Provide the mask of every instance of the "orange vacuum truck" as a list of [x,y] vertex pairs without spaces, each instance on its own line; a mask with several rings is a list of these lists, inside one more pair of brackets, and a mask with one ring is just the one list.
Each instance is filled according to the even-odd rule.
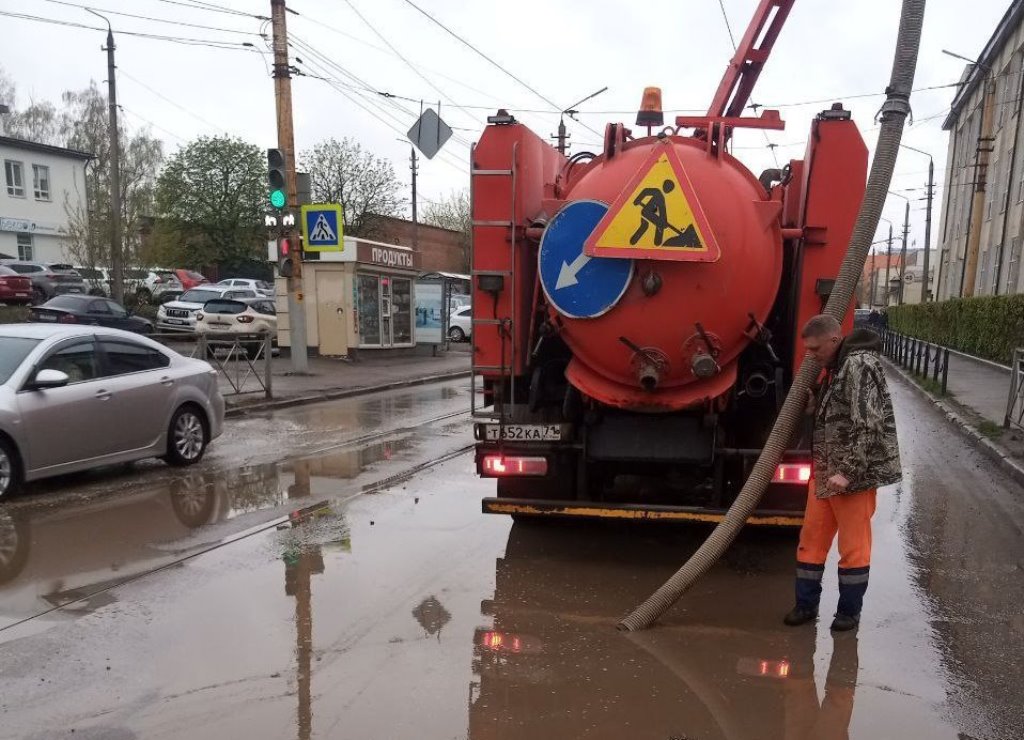
[[[503,109],[491,117],[471,156],[473,420],[478,474],[496,480],[496,496],[483,499],[484,512],[514,515],[718,521],[735,498],[767,438],[802,357],[800,326],[824,307],[843,258],[866,186],[867,149],[850,113],[837,103],[814,118],[804,157],[756,176],[728,151],[736,128],[783,130],[778,111],[743,116],[753,88],[795,0],[762,0],[705,116],[679,116],[666,127],[658,88],[647,88],[633,131],[622,123],[607,123],[602,150],[565,156]],[[750,524],[799,526],[811,471],[808,438],[794,440]]]

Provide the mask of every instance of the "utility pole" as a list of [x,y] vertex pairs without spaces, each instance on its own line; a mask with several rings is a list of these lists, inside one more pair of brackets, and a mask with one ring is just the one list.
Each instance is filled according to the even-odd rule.
[[92,10],[85,10],[103,19],[109,25],[106,44],[109,116],[110,158],[109,164],[111,247],[110,261],[111,267],[111,297],[121,304],[124,299],[124,276],[121,232],[122,228],[121,220],[122,210],[120,180],[120,149],[116,92],[115,61],[115,47],[111,24],[108,19]]
[[878,270],[876,262],[876,254],[872,251],[869,257],[871,266],[870,295],[868,303],[868,308],[873,308],[877,302],[877,284]]
[[413,248],[417,251],[419,250],[418,235],[417,196],[417,180],[418,166],[416,150],[414,146],[411,149],[411,183],[412,205],[413,239]]
[[909,229],[909,223],[910,203],[908,198],[906,203],[905,212],[905,217],[901,250],[901,259],[900,281],[898,297],[898,305],[902,305],[904,301],[904,289],[906,281],[906,273],[907,269],[906,264],[907,248],[907,244]]
[[884,306],[889,307],[890,273],[892,249],[893,228],[891,222],[889,225],[889,232],[887,242],[887,255],[885,273],[885,280],[884,285],[885,299]]
[[921,294],[921,303],[929,301],[930,264],[931,229],[933,200],[935,186],[934,179],[934,161],[932,155],[927,152],[905,144],[900,144],[901,147],[929,157],[929,165],[926,202],[925,247],[923,263],[923,270]]
[[975,186],[972,204],[970,226],[961,292],[962,297],[970,297],[974,295],[983,220],[983,210],[985,205],[987,172],[989,160],[989,154],[992,150],[992,125],[994,102],[994,97],[989,87],[994,84],[989,78],[984,83],[981,125],[976,154],[974,178]]
[[[288,211],[299,214],[291,92],[291,73],[289,64],[285,0],[271,0],[274,64],[273,68],[278,138],[278,147],[284,154]],[[288,295],[291,366],[294,373],[304,374],[308,372],[308,355],[305,308],[302,278],[302,249],[290,249],[292,274],[288,279]],[[284,226],[282,236],[296,246],[300,242],[293,226]]]

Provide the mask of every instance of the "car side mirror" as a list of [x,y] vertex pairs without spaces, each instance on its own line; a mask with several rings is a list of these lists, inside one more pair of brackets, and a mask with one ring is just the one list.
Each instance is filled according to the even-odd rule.
[[66,373],[53,369],[42,369],[36,375],[30,387],[35,390],[40,390],[63,387],[69,383],[70,379]]

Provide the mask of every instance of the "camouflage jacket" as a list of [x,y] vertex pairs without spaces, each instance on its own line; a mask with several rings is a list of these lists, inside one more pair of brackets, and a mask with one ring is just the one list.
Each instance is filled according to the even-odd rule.
[[881,344],[880,338],[870,330],[856,329],[844,341],[837,356],[838,360],[828,371],[825,383],[820,390],[814,425],[813,452],[815,486],[818,498],[830,497],[826,483],[834,474],[841,474],[849,480],[848,492],[858,492],[895,483],[902,477],[893,407],[878,354]]

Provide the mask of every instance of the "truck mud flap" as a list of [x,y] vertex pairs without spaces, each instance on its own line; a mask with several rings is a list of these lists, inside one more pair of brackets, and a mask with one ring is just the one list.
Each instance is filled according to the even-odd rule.
[[[726,513],[725,509],[716,509],[697,507],[681,507],[658,505],[619,504],[596,502],[558,501],[535,499],[516,499],[490,497],[482,499],[482,509],[484,513],[526,516],[576,518],[598,518],[624,520],[643,520],[647,521],[717,523],[723,519]],[[803,511],[754,511],[746,525],[773,527],[800,527],[803,522]]]

